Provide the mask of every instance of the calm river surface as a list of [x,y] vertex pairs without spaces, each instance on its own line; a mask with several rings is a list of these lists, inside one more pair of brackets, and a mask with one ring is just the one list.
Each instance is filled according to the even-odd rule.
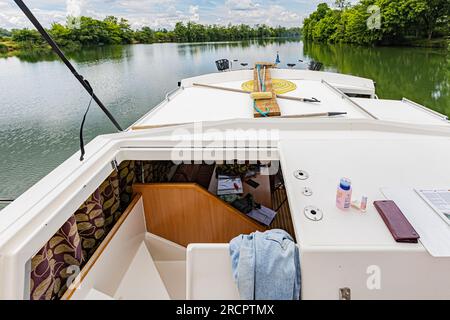
[[[279,50],[283,68],[288,63],[298,63],[299,59],[307,61],[312,59],[323,62],[327,71],[346,73],[371,78],[377,82],[377,92],[380,98],[398,99],[406,97],[450,116],[450,54],[444,50],[413,48],[371,48],[343,45],[326,45],[312,44],[295,41],[263,41],[196,44],[163,44],[122,46],[91,48],[69,56],[71,60],[82,75],[90,81],[97,94],[123,127],[129,126],[164,98],[165,94],[176,87],[178,81],[184,78],[216,71],[214,61],[221,58],[237,59],[241,62],[251,63],[261,60],[273,61]],[[89,99],[87,94],[62,63],[53,56],[32,56],[0,58],[0,199],[17,197],[79,149],[78,133],[81,120]],[[114,128],[99,109],[93,104],[85,128],[85,136],[87,141],[100,134],[115,132]],[[306,68],[299,63],[296,68]]]

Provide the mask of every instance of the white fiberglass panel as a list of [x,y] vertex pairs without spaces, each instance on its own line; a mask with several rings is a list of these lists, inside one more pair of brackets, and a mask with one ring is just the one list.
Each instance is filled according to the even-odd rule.
[[[399,138],[385,139],[359,139],[356,131],[353,136],[334,140],[286,140],[280,142],[280,157],[286,184],[295,230],[301,245],[308,247],[334,247],[358,249],[369,248],[392,250],[425,250],[421,244],[397,244],[372,203],[377,200],[385,200],[380,188],[392,187],[413,188],[420,186],[445,186],[450,180],[450,172],[447,167],[450,162],[450,140],[434,138],[416,140]],[[343,177],[351,179],[353,186],[353,200],[360,200],[363,195],[368,196],[369,202],[367,213],[363,213],[354,209],[342,211],[336,207],[336,194],[339,181]],[[304,211],[307,206],[314,206],[323,212],[323,219],[319,221],[312,221],[305,216]],[[295,170],[304,170],[310,177],[306,180],[299,180],[294,175]],[[301,192],[306,186],[312,190],[313,196],[306,196]]]
[[448,121],[429,110],[427,110],[408,102],[399,100],[386,100],[355,98],[353,100],[357,103],[382,120],[391,121],[420,124],[443,125],[449,125]]
[[[175,124],[205,121],[215,121],[233,119],[254,119],[253,102],[249,94],[199,87],[190,87],[184,89],[176,95],[169,101],[151,113],[138,124],[141,125],[156,125]],[[347,100],[342,97],[320,81],[304,80],[291,80],[296,84],[297,89],[286,94],[286,96],[302,98],[315,98],[319,100],[319,103],[311,103],[289,100],[278,98],[277,101],[281,111],[282,116],[304,115],[327,112],[346,112],[345,118],[359,119],[368,118],[365,114]],[[241,89],[242,81],[235,81],[215,84],[215,86],[226,88]]]

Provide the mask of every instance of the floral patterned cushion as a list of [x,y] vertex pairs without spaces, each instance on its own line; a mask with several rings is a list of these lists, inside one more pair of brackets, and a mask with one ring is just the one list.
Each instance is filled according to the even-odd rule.
[[135,161],[124,161],[119,167],[119,172],[114,171],[86,201],[53,237],[49,241],[32,260],[31,285],[31,300],[52,300],[61,298],[67,289],[67,281],[74,272],[76,267],[81,268],[90,258],[128,206],[132,198],[132,186],[135,181]]
[[54,236],[38,253],[32,260],[31,285],[31,300],[54,300],[62,297],[67,289],[67,280],[79,270],[83,260],[80,236],[79,235],[75,216],[72,216]]

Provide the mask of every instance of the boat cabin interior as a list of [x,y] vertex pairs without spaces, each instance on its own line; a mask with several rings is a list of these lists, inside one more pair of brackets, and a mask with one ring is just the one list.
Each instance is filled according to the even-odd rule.
[[[294,231],[279,161],[259,161],[240,163],[236,160],[219,163],[175,163],[169,160],[155,161],[122,161],[108,177],[32,259],[28,278],[30,299],[200,299],[223,298],[234,299],[239,297],[232,278],[227,244],[237,235],[272,229],[283,229],[294,236]],[[207,279],[215,279],[217,286],[211,288]],[[68,286],[63,283],[74,283]]]

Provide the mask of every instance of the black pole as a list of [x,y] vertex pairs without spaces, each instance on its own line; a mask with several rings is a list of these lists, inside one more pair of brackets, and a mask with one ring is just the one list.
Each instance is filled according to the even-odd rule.
[[14,202],[14,200],[10,199],[0,199],[0,204],[8,204]]
[[93,99],[103,111],[119,131],[124,131],[110,112],[93,92],[93,89],[87,80],[84,79],[82,75],[80,75],[69,61],[61,50],[55,42],[47,32],[29,9],[22,0],[14,0],[15,2],[43,37],[52,48],[54,52],[58,55],[65,65],[69,68],[72,73],[93,98]]

